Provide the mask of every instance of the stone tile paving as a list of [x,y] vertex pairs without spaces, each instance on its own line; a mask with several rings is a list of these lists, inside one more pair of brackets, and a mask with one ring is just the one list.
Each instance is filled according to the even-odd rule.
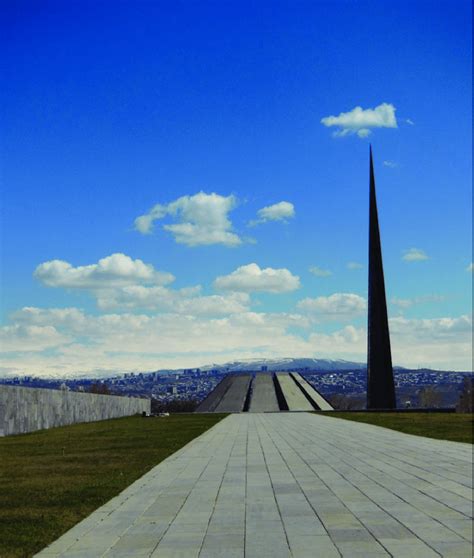
[[258,558],[363,557],[388,556],[418,558],[441,556],[471,558],[472,551],[472,449],[470,445],[411,436],[370,425],[304,413],[245,414],[231,415],[167,459],[36,556],[42,557],[95,558],[149,557],[158,558]]

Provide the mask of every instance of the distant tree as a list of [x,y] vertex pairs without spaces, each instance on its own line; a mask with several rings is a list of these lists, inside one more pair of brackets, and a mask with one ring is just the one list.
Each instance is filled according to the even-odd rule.
[[474,392],[473,388],[474,380],[470,377],[465,377],[463,383],[461,390],[458,403],[456,408],[457,412],[472,413],[474,409]]
[[192,399],[184,400],[173,400],[165,402],[161,402],[153,398],[152,397],[151,404],[151,412],[154,414],[162,412],[179,413],[194,412],[198,405],[197,401]]
[[419,401],[420,407],[429,408],[436,408],[441,406],[442,400],[442,395],[435,386],[425,386],[420,390],[419,395]]
[[89,393],[100,394],[110,395],[111,393],[107,385],[107,384],[101,382],[97,382],[90,385],[89,389]]
[[329,402],[334,408],[336,410],[357,410],[365,408],[365,401],[364,397],[355,395],[335,394],[326,397]]

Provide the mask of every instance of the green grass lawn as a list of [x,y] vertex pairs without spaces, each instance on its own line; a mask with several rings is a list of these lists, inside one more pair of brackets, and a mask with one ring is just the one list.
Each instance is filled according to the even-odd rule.
[[0,438],[0,558],[32,556],[93,511],[110,499],[157,464],[222,419],[226,415],[212,414],[176,414],[166,418],[149,418],[133,417],[61,427],[22,435]]
[[473,443],[473,414],[465,413],[438,413],[416,412],[405,413],[387,412],[382,413],[372,412],[332,412],[323,414],[326,416],[367,423],[388,428],[410,434],[445,440],[449,440],[458,442]]

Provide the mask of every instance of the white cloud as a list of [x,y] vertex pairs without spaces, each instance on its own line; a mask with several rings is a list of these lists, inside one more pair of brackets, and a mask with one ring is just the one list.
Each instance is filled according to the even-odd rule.
[[87,328],[86,317],[83,311],[75,307],[63,308],[49,308],[45,309],[34,307],[25,307],[16,311],[10,316],[12,321],[16,324],[27,326],[31,325],[38,326],[52,326],[58,329],[63,329],[73,333],[82,331]]
[[175,291],[162,286],[131,285],[118,289],[114,289],[99,291],[96,294],[98,307],[102,310],[131,309],[142,308],[140,309],[169,311],[178,300],[187,296],[179,290]]
[[300,287],[299,277],[292,274],[288,269],[282,268],[281,269],[267,268],[261,269],[255,262],[238,268],[229,275],[217,277],[213,285],[220,290],[224,290],[248,292],[264,292],[279,293],[292,291]]
[[405,299],[394,297],[391,299],[391,303],[396,306],[397,306],[401,309],[405,309],[409,308],[414,305],[414,300],[412,299]]
[[399,165],[395,162],[390,160],[384,160],[383,163],[384,166],[391,168],[395,168]]
[[2,347],[2,352],[8,352],[21,351],[23,352],[40,351],[66,344],[70,341],[69,337],[58,332],[55,327],[48,325],[31,325],[15,324],[0,328],[0,347]]
[[[425,367],[444,370],[472,370],[472,320],[470,316],[465,315],[458,317],[449,317],[419,320],[415,319],[411,320],[399,317],[390,319],[389,324],[391,335],[392,355],[394,364],[412,368]],[[350,325],[331,334],[315,333],[309,337],[309,342],[317,348],[318,357],[341,358],[365,362],[367,346],[367,334],[365,328],[358,328]]]
[[[304,354],[310,348],[306,340],[287,332],[288,326],[305,326],[305,318],[297,315],[287,314],[269,314],[249,312],[243,312],[220,318],[198,318],[190,315],[168,314],[153,316],[130,314],[109,314],[101,316],[85,316],[81,328],[75,327],[75,341],[56,349],[54,354],[35,355],[34,359],[23,354],[11,356],[7,353],[4,357],[4,368],[14,373],[20,368],[38,373],[60,375],[94,372],[111,373],[119,371],[155,370],[159,367],[181,367],[217,359],[245,358],[259,354]],[[18,344],[9,350],[24,351],[25,347]],[[50,314],[47,319],[54,319],[54,314]],[[3,351],[8,351],[6,346],[2,344]]]
[[223,316],[247,311],[250,303],[250,299],[247,293],[229,293],[225,295],[218,295],[200,296],[200,287],[172,290],[161,287],[147,287],[138,285],[100,294],[98,300],[98,305],[102,310],[131,309],[143,309],[169,313],[184,314],[195,316]]
[[135,220],[135,227],[137,231],[143,234],[150,234],[152,231],[154,221],[162,218],[166,216],[168,212],[168,207],[160,204],[156,204],[148,213],[138,217]]
[[343,321],[349,321],[365,313],[367,309],[367,304],[364,298],[352,293],[336,293],[327,297],[306,298],[298,302],[297,307],[300,311],[307,313],[314,317],[318,321],[332,320]]
[[264,223],[270,221],[286,221],[286,220],[294,217],[295,215],[294,205],[292,203],[285,201],[280,202],[269,206],[264,207],[257,212],[258,220],[251,223],[252,224]]
[[391,303],[396,306],[403,310],[411,307],[416,305],[433,302],[440,302],[444,300],[444,297],[439,295],[426,295],[422,296],[416,297],[409,299],[405,299],[394,297],[391,299]]
[[[154,316],[135,314],[108,314],[100,316],[88,315],[78,309],[43,309],[25,308],[12,317],[16,323],[2,328],[3,371],[8,374],[43,374],[59,376],[85,374],[111,374],[127,371],[148,371],[163,368],[177,368],[197,366],[213,362],[225,362],[237,359],[263,357],[287,357],[342,358],[363,362],[366,358],[366,330],[349,325],[331,333],[306,330],[310,324],[307,318],[298,314],[242,312],[219,318],[210,318],[171,313]],[[443,369],[466,370],[471,367],[471,347],[472,319],[468,316],[419,320],[395,318],[390,319],[393,359],[395,364],[413,367],[426,366]],[[305,334],[289,333],[299,327],[306,327]]]
[[[361,138],[366,138],[372,133],[370,129],[364,128],[357,131],[357,135]],[[352,132],[348,132],[345,130],[341,130],[343,131],[337,131],[333,134],[337,137],[342,137]]]
[[245,293],[230,293],[227,295],[216,295],[202,296],[181,301],[177,306],[176,312],[196,316],[214,316],[235,315],[247,312],[250,301],[249,296]]
[[34,273],[35,277],[47,286],[80,289],[95,289],[116,287],[139,283],[166,284],[175,280],[172,274],[158,271],[150,264],[146,264],[140,259],[134,260],[123,253],[116,253],[101,259],[96,264],[74,267],[68,262],[61,260],[48,261],[38,265]]
[[417,261],[421,261],[428,260],[429,256],[422,250],[417,248],[410,248],[409,250],[405,250],[402,259],[405,261],[410,261],[408,262]]
[[473,273],[474,271],[474,263],[471,263],[467,266],[466,271]]
[[[151,264],[146,264],[139,260],[134,260],[122,254],[115,254],[101,260],[96,264],[74,268],[69,263],[58,260],[41,264],[35,271],[35,276],[47,286],[81,289],[88,289],[96,299],[98,307],[103,311],[118,310],[142,310],[202,316],[220,316],[247,311],[251,300],[247,293],[230,293],[223,295],[202,295],[200,285],[174,290],[163,285],[175,279],[173,275],[156,271]],[[20,321],[35,321],[35,323],[44,323],[46,316],[40,309],[26,307],[12,316]],[[53,309],[48,317],[62,323],[68,320],[76,321],[79,317],[76,309]]]
[[366,138],[371,132],[370,128],[397,128],[397,121],[395,115],[396,108],[391,104],[387,103],[383,103],[372,109],[362,109],[362,107],[358,106],[348,112],[342,112],[337,116],[328,116],[321,119],[321,123],[327,127],[336,126],[339,128],[334,134],[336,136],[344,136],[353,134],[357,134],[360,138]]
[[406,120],[405,118],[405,122],[410,125],[413,126],[414,124],[414,123],[411,119],[407,118]]
[[168,215],[178,221],[177,223],[164,225],[163,229],[170,232],[174,237],[176,242],[190,246],[221,244],[228,246],[235,246],[242,243],[240,237],[232,231],[232,224],[227,214],[237,205],[237,199],[232,195],[225,197],[215,193],[207,194],[202,191],[192,196],[183,196],[166,205],[157,204],[146,214],[135,218],[135,229],[143,234],[151,233],[155,221],[163,218]]
[[352,262],[348,262],[346,267],[351,270],[363,269],[363,265],[357,262],[351,261]]
[[390,325],[391,333],[397,337],[413,338],[422,339],[425,341],[430,340],[434,342],[442,341],[448,339],[454,339],[458,335],[470,333],[472,329],[472,317],[467,315],[463,315],[457,318],[447,317],[428,319],[409,319],[402,317],[398,317],[390,319]]
[[357,328],[351,325],[347,325],[341,329],[329,334],[327,333],[316,332],[310,335],[308,341],[314,348],[316,352],[317,358],[340,359],[353,360],[356,362],[363,362],[366,360],[367,340],[366,330],[363,328]]
[[472,317],[465,315],[456,318],[448,317],[429,319],[414,319],[410,320],[399,316],[390,320],[390,329],[392,341],[392,351],[393,361],[398,364],[410,367],[431,367],[448,370],[472,370]]
[[329,270],[321,268],[317,266],[311,266],[309,269],[310,273],[318,277],[327,277],[332,275],[332,272]]

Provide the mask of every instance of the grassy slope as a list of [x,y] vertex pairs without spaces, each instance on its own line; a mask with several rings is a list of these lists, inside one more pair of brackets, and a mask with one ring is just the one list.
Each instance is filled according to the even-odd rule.
[[141,476],[151,468],[222,419],[225,415],[209,414],[203,415],[181,414],[162,419],[146,419],[134,417],[62,427],[18,436],[12,436],[0,439],[0,558],[30,556],[44,547]]
[[422,412],[404,413],[389,412],[381,413],[372,412],[368,413],[360,412],[355,413],[347,412],[342,413],[334,412],[324,414],[327,416],[367,423],[400,431],[405,433],[439,439],[449,440],[458,442],[473,443],[473,414],[451,413],[426,413]]

